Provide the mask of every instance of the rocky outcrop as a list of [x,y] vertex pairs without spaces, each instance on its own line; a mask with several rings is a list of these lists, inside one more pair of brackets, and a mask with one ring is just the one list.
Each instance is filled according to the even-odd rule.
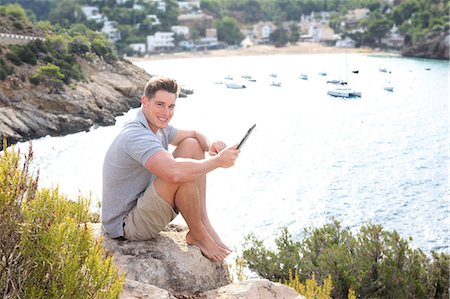
[[[143,284],[150,285],[160,288],[177,295],[192,295],[221,287],[231,282],[227,266],[222,262],[213,262],[203,256],[198,248],[187,244],[184,237],[188,231],[180,226],[170,225],[154,239],[149,241],[141,241],[115,240],[106,237],[103,242],[105,248],[113,254],[116,265],[121,271],[126,273],[126,278],[130,281],[135,281]],[[95,226],[94,235],[99,235],[100,228]]]
[[402,55],[405,56],[418,57],[440,59],[449,59],[450,33],[447,31],[438,30],[429,32],[420,40],[416,43],[412,44],[409,38],[405,38],[405,44],[402,51]]
[[304,297],[300,295],[293,289],[279,283],[275,283],[266,279],[252,279],[228,285],[221,288],[203,293],[205,299],[231,298],[240,299],[269,299],[280,298],[304,299]]
[[14,143],[48,135],[59,136],[87,130],[94,124],[103,125],[111,125],[115,123],[115,117],[129,110],[140,105],[140,98],[146,83],[150,76],[143,70],[126,61],[120,60],[109,64],[100,59],[90,62],[80,59],[79,63],[86,77],[85,82],[76,82],[57,93],[52,93],[44,86],[35,86],[25,79],[21,79],[20,74],[10,76],[4,81],[0,81],[0,131],[2,135],[6,135],[9,143]]
[[290,299],[299,299],[304,298],[291,288],[265,279],[255,279],[237,283],[231,283],[227,265],[223,262],[214,262],[204,257],[196,246],[188,245],[185,240],[187,228],[179,225],[169,225],[158,237],[148,241],[132,241],[111,239],[102,235],[100,224],[92,224],[92,232],[97,239],[103,237],[103,246],[112,254],[115,265],[121,273],[126,273],[123,291],[120,297],[122,299],[140,298],[159,299],[173,299],[177,298],[208,299],[222,298],[233,299],[275,299],[279,298]]

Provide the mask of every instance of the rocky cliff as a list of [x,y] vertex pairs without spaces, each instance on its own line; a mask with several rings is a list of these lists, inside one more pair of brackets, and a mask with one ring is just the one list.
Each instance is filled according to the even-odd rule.
[[402,55],[405,56],[440,59],[450,59],[449,53],[450,41],[450,35],[448,31],[437,30],[429,32],[420,40],[413,45],[409,37],[405,38],[405,44],[402,51]]
[[103,247],[112,254],[114,263],[121,273],[125,273],[125,279],[123,291],[120,297],[122,299],[140,298],[157,299],[174,299],[178,298],[191,299],[216,299],[220,298],[235,299],[305,299],[291,288],[265,279],[253,279],[241,282],[232,283],[226,262],[213,262],[203,256],[198,248],[187,244],[185,240],[187,227],[179,225],[170,225],[153,240],[143,241],[114,240],[102,235],[100,224],[93,224],[91,228],[94,235],[97,239],[103,238]]
[[[86,130],[95,124],[102,125],[111,125],[115,123],[115,117],[129,110],[140,105],[140,100],[146,81],[151,77],[145,71],[123,60],[118,60],[112,63],[107,63],[98,58],[90,63],[80,58],[79,62],[86,77],[85,82],[76,82],[57,93],[50,93],[45,86],[34,86],[19,73],[15,74],[0,82],[0,132],[7,137],[8,143],[14,143],[48,135],[59,136]],[[23,72],[29,71],[24,68]]]

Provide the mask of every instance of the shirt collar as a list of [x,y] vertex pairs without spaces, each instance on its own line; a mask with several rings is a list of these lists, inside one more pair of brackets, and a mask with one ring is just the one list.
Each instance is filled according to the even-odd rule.
[[150,126],[149,128],[148,122],[145,115],[142,110],[143,109],[139,109],[136,116],[136,120],[149,130],[151,131]]

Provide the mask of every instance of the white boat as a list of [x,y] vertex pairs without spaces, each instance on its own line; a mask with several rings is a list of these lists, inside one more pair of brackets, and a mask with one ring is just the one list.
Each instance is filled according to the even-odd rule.
[[328,91],[327,92],[328,95],[336,97],[348,98],[361,97],[362,93],[357,91],[352,90],[351,88],[343,85],[341,86],[336,86],[335,88]]
[[342,80],[336,79],[330,79],[332,80],[327,80],[327,82],[325,83],[330,84],[335,84],[346,85],[347,83],[347,82]]
[[247,87],[244,84],[233,81],[229,81],[231,82],[225,82],[225,84],[227,88],[236,89],[242,89]]
[[328,80],[327,83],[331,83],[332,84],[332,88],[326,92],[328,95],[336,97],[347,98],[361,97],[362,93],[360,91],[356,91],[351,88],[348,84],[348,72],[347,53],[346,55],[345,72],[346,80]]
[[382,88],[387,91],[392,92],[394,91],[394,87],[392,85],[388,84],[389,85],[386,85]]
[[277,87],[281,87],[281,82],[277,81],[279,82],[273,82],[275,81],[271,82],[271,84],[269,85]]
[[308,80],[308,75],[306,74],[301,74],[300,77],[300,79],[304,80]]
[[388,72],[389,77],[390,78],[386,79],[386,83],[384,84],[383,89],[389,92],[393,92],[394,91],[394,87],[391,82],[392,72],[392,65],[391,56],[390,59],[390,70]]

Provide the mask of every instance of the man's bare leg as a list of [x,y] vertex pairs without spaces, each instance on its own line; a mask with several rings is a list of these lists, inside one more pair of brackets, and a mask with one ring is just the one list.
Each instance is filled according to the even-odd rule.
[[207,211],[206,202],[206,175],[200,177],[197,182],[199,193],[200,204],[201,210],[201,218],[204,225],[212,237],[216,242],[218,245],[230,252],[232,251],[229,247],[224,244],[217,233],[211,225]]
[[[190,230],[185,238],[189,244],[198,246],[205,256],[213,260],[223,260],[231,251],[224,245],[211,225],[206,213],[206,206],[205,202],[206,196],[205,192],[206,188],[206,174],[204,178],[200,179],[195,182],[179,185],[170,184],[158,178],[155,182],[155,187],[159,194],[180,211],[186,221]],[[194,139],[189,139],[181,143],[174,152],[174,157],[181,157],[199,159],[204,159],[204,153],[197,141]]]
[[189,228],[189,231],[186,236],[187,243],[189,244],[198,246],[203,254],[210,259],[218,261],[225,259],[228,255],[229,251],[219,246],[209,233],[201,220],[201,209],[199,199],[199,195],[196,182],[192,182],[180,186],[175,196],[175,204],[183,216]]

